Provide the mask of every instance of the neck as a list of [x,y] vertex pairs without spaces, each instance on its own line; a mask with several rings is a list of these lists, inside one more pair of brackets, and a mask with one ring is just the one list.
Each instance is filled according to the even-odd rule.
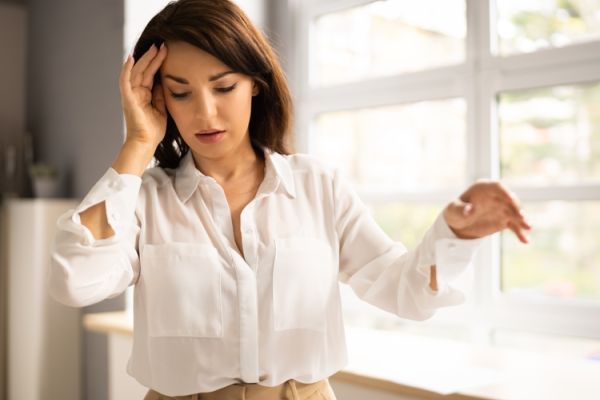
[[198,156],[193,154],[194,161],[197,168],[204,174],[212,177],[218,182],[223,185],[241,180],[246,178],[250,175],[255,175],[257,171],[262,164],[262,160],[257,155],[251,145],[247,146],[243,150],[239,150],[230,154],[217,158],[207,158]]

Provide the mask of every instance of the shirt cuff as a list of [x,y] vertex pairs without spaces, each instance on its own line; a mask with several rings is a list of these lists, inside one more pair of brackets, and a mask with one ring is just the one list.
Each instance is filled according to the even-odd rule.
[[432,228],[435,256],[434,255],[438,283],[443,283],[451,281],[461,274],[471,263],[473,258],[483,239],[482,238],[474,239],[461,239],[457,237],[448,225],[442,213],[441,213],[436,220]]
[[72,216],[72,221],[84,228],[84,235],[88,244],[93,244],[100,241],[95,239],[87,227],[81,224],[80,218],[79,214],[89,208],[104,201],[106,208],[106,217],[109,224],[115,232],[115,236],[119,236],[133,220],[139,192],[142,180],[139,176],[130,174],[120,174],[111,167],[107,171],[92,188],[81,202],[76,208]]

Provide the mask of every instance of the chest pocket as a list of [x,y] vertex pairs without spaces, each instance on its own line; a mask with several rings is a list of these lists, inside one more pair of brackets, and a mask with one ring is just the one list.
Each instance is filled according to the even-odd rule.
[[315,238],[299,237],[275,239],[275,254],[273,274],[273,298],[274,326],[275,330],[300,329],[306,329],[320,331],[324,330],[327,314],[327,305],[333,289],[335,272],[332,263],[331,249],[326,242]]
[[144,245],[141,257],[141,276],[145,289],[149,336],[218,337],[223,336],[223,326],[221,280],[221,263],[216,249],[210,245],[190,243],[169,243],[157,245]]

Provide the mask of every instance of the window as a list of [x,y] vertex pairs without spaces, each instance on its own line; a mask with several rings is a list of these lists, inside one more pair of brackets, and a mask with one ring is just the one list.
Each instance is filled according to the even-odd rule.
[[[502,179],[518,194],[534,226],[531,245],[524,246],[508,233],[487,238],[472,270],[457,283],[468,293],[469,303],[458,310],[446,309],[430,323],[473,327],[476,316],[478,326],[527,329],[600,338],[600,267],[600,77],[600,0],[493,1],[483,0],[422,1],[315,0],[306,2],[288,2],[299,21],[288,57],[292,62],[291,77],[298,107],[297,122],[298,148],[340,167],[350,178],[380,224],[389,235],[413,248],[445,204],[477,178]],[[343,287],[348,323],[393,329],[412,325],[360,303]]]
[[381,192],[388,193],[398,191],[417,193],[465,184],[466,179],[465,148],[466,139],[465,112],[466,107],[463,98],[427,101],[346,111],[329,112],[317,115],[315,119],[315,151],[322,159],[326,159],[336,164],[348,175],[354,177],[361,190],[371,192]]
[[579,42],[596,40],[600,39],[600,5],[598,1],[567,0],[563,1],[553,0],[518,1],[514,0],[504,1],[497,1],[497,22],[496,29],[500,50],[500,54],[505,55],[521,52],[529,52],[548,47],[559,47]]
[[[513,185],[552,188],[575,195],[579,194],[578,186],[584,184],[595,186],[600,183],[600,82],[511,91],[500,93],[498,100],[501,175],[505,181]],[[544,200],[529,202],[527,207],[537,226],[531,246],[521,247],[507,237],[503,237],[502,288],[506,291],[519,291],[535,295],[549,296],[565,299],[591,299],[600,300],[600,249],[597,244],[600,237],[600,201],[560,201],[561,195],[549,193]]]
[[388,0],[374,2],[363,5],[321,15],[315,18],[310,46],[314,59],[311,81],[318,85],[329,85],[379,76],[385,76],[439,66],[462,63],[465,57],[466,16],[464,0],[447,0],[443,2],[436,0],[420,1],[417,6],[411,0]]

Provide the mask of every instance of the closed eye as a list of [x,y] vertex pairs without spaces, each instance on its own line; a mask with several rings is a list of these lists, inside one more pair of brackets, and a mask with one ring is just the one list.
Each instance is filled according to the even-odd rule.
[[236,87],[237,83],[227,87],[215,88],[216,91],[222,93],[230,92],[231,91]]
[[179,93],[171,92],[171,96],[174,98],[184,98],[190,93]]
[[[224,93],[231,92],[236,87],[237,83],[227,87],[215,88],[214,90],[220,93]],[[188,96],[189,92],[178,93],[174,92],[170,92],[171,97],[178,99],[182,99]]]

